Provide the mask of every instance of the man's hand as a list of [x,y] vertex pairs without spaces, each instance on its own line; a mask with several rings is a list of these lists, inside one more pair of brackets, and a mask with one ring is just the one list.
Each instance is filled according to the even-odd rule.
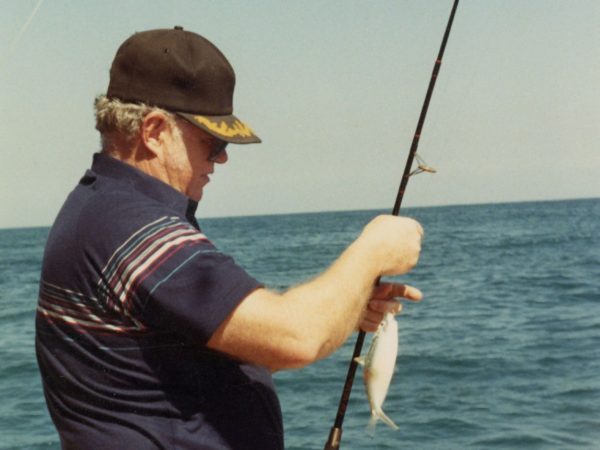
[[421,242],[424,234],[423,229],[419,223],[411,218],[386,215],[380,215],[367,224],[360,236],[355,242],[365,250],[368,259],[378,270],[378,275],[400,275],[408,272],[414,268],[418,261],[421,249]]
[[379,324],[383,319],[385,314],[389,312],[397,315],[402,309],[402,305],[396,298],[402,298],[413,301],[418,301],[422,299],[422,295],[421,291],[414,287],[407,285],[396,283],[381,283],[374,288],[373,294],[364,312],[361,320],[359,324],[360,329],[367,332],[375,332]]

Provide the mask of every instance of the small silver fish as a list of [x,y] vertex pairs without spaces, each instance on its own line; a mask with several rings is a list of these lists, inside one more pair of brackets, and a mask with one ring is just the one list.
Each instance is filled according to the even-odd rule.
[[384,318],[372,339],[370,347],[365,357],[356,358],[357,363],[364,367],[363,377],[370,406],[371,412],[371,417],[369,423],[369,429],[373,430],[378,420],[382,421],[394,429],[398,429],[398,426],[382,411],[382,405],[385,399],[394,371],[398,349],[398,324],[392,313],[386,313]]

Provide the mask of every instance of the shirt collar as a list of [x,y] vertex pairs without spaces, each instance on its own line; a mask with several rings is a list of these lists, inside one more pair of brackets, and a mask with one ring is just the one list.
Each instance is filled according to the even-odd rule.
[[91,171],[96,174],[123,182],[129,183],[132,187],[144,195],[168,206],[180,214],[184,216],[193,224],[197,227],[195,215],[198,203],[157,178],[153,177],[130,165],[108,155],[103,153],[94,153]]

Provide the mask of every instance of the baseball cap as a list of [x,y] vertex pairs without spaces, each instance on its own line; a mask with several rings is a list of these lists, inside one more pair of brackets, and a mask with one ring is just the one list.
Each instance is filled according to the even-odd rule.
[[262,142],[249,126],[233,115],[233,95],[235,83],[235,74],[231,65],[219,49],[204,37],[177,26],[172,29],[157,29],[135,33],[120,46],[112,63],[107,98],[116,98],[124,102],[143,103],[172,111],[208,133],[224,141],[241,144]]

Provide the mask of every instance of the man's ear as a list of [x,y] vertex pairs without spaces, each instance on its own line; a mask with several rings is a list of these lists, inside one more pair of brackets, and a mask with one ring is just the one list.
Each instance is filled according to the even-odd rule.
[[155,111],[146,115],[143,120],[140,129],[140,136],[143,144],[147,151],[160,160],[162,160],[165,154],[166,134],[170,132],[171,128],[168,119],[162,112]]

